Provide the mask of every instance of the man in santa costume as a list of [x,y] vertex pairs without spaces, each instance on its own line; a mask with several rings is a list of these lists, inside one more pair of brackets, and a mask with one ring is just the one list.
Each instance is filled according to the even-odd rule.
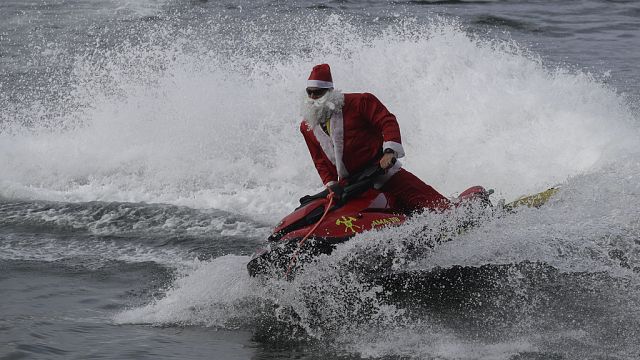
[[395,198],[397,207],[407,213],[422,209],[443,210],[450,207],[450,201],[414,175],[402,168],[402,163],[393,159],[402,158],[405,154],[401,141],[400,129],[396,119],[374,95],[367,93],[343,93],[334,89],[329,64],[321,64],[314,67],[308,79],[305,97],[302,108],[303,121],[300,128],[316,168],[325,186],[329,187],[372,164],[377,161],[386,172],[377,179],[375,186],[385,193]]

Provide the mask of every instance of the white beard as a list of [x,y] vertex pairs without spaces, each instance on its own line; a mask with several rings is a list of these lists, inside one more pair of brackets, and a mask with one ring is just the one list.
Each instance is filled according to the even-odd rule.
[[309,126],[310,130],[319,124],[323,124],[336,112],[341,110],[344,104],[344,94],[338,90],[329,90],[325,95],[317,99],[310,99],[305,92],[301,107],[301,114]]

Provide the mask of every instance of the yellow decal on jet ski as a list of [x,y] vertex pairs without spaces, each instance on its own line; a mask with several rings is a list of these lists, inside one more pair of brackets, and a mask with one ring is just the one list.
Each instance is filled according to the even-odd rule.
[[397,223],[401,222],[401,219],[397,217],[391,217],[387,218],[384,218],[373,220],[371,224],[372,227],[388,225]]
[[559,187],[554,187],[545,191],[532,195],[522,197],[510,203],[505,205],[505,208],[510,209],[514,209],[522,206],[533,207],[537,208],[540,207],[549,201],[549,199],[553,196],[559,191]]
[[356,229],[360,229],[360,226],[356,225],[352,223],[358,220],[357,219],[353,217],[348,217],[342,216],[341,219],[336,220],[336,225],[345,225],[345,231],[343,232],[348,232],[346,231],[350,230],[354,233],[356,233]]

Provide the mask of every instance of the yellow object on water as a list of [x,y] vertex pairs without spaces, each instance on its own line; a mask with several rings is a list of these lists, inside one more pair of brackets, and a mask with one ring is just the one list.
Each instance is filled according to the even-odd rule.
[[537,208],[543,205],[555,194],[559,191],[559,187],[555,187],[533,195],[522,197],[510,203],[505,205],[505,207],[512,209],[523,206],[531,207],[535,207]]

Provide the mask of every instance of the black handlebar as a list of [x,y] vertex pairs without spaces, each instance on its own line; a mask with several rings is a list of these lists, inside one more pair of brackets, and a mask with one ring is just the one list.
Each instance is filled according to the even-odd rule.
[[[341,204],[343,204],[350,199],[361,194],[372,187],[377,177],[384,174],[385,170],[381,168],[377,163],[364,169],[357,173],[353,174],[347,178],[347,186],[342,186],[338,184],[330,186],[331,190],[337,195]],[[300,207],[316,199],[328,197],[329,189],[326,189],[314,195],[306,195],[300,199]],[[395,157],[393,160],[395,164]]]

